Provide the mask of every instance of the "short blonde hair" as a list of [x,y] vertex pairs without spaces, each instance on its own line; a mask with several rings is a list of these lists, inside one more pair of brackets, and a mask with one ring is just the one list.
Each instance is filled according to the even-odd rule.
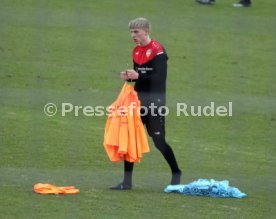
[[137,18],[135,19],[130,21],[129,24],[129,29],[135,29],[135,28],[147,30],[149,32],[151,28],[151,26],[149,22],[146,18]]

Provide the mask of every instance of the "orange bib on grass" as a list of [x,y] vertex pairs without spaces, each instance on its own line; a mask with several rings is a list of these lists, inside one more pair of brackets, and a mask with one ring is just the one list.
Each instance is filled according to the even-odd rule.
[[146,133],[142,122],[140,116],[140,102],[138,98],[137,93],[132,86],[127,83],[125,83],[117,99],[109,108],[109,114],[106,123],[104,137],[104,146],[107,153],[111,161],[118,162],[124,160],[131,162],[140,162],[143,153],[149,152],[149,147]]
[[49,184],[45,184],[39,183],[34,185],[34,192],[41,194],[45,194],[43,195],[50,194],[76,194],[80,192],[80,190],[75,188],[76,187],[72,186],[60,187]]

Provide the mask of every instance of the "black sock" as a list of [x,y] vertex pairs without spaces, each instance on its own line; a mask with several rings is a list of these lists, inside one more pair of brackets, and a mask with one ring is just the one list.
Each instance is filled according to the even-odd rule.
[[124,161],[124,175],[123,184],[126,185],[131,186],[132,184],[132,175],[133,171],[134,163],[128,162],[129,161]]

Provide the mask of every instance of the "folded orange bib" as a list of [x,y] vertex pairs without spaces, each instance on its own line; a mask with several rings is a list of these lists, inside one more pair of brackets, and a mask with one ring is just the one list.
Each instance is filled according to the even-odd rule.
[[74,186],[59,187],[54,185],[49,184],[45,184],[39,183],[34,185],[34,192],[41,194],[47,195],[48,194],[76,194],[80,192],[80,190],[75,188]]

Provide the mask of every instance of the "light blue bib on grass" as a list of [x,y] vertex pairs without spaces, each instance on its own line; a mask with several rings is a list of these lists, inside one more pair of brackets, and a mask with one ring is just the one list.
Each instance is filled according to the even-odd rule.
[[246,194],[241,192],[238,188],[232,187],[229,186],[229,181],[227,180],[220,181],[216,181],[213,179],[210,180],[206,179],[199,179],[199,180],[191,182],[190,184],[184,185],[168,185],[164,190],[165,192],[170,193],[172,192],[179,193],[187,195],[206,196],[217,197],[226,197],[239,198],[243,198],[247,196]]

